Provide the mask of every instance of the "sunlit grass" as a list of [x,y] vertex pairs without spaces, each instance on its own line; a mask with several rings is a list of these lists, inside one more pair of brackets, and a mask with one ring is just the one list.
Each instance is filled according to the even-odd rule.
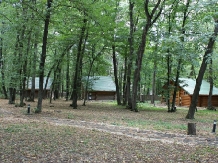
[[[203,132],[211,132],[214,119],[215,120],[217,120],[218,116],[218,112],[204,109],[205,108],[200,108],[195,114],[195,119],[191,120],[185,118],[188,112],[189,107],[177,107],[177,111],[172,113],[168,111],[167,107],[161,107],[157,105],[155,106],[148,102],[144,102],[146,103],[139,103],[137,104],[139,111],[139,113],[135,113],[133,111],[133,115],[135,114],[135,118],[134,117],[126,117],[124,113],[122,117],[123,118],[114,116],[113,118],[111,117],[107,118],[107,122],[113,119],[113,123],[111,124],[118,125],[126,125],[132,127],[137,127],[143,129],[153,129],[158,130],[177,131],[186,132],[187,130],[187,124],[190,122],[196,123],[197,127],[197,130]],[[111,105],[113,104],[109,102],[105,105]],[[118,108],[117,106],[114,107]],[[158,102],[155,103],[158,104]]]

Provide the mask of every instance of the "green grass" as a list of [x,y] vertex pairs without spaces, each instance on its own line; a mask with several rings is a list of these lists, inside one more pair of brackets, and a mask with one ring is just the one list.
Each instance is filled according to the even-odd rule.
[[179,130],[177,129],[182,130],[187,130],[187,126],[184,124],[175,124],[177,123],[173,124],[172,122],[159,121],[155,121],[155,122],[151,120],[128,120],[125,122],[129,125],[128,126],[132,127],[147,128],[151,128],[151,125],[153,129],[158,130]]
[[28,125],[26,124],[14,124],[9,126],[8,125],[5,129],[4,127],[4,131],[8,132],[9,133],[18,133],[23,131],[27,129],[28,127]]
[[68,113],[67,118],[68,119],[73,119],[74,117],[75,116],[71,113]]
[[[123,116],[118,117],[119,112],[116,116],[115,112],[113,116],[107,116],[109,117],[102,116],[102,122],[108,122],[111,124],[119,126],[120,125],[124,125],[132,127],[135,127],[143,129],[153,129],[157,130],[175,132],[179,131],[183,133],[187,131],[187,124],[190,122],[196,123],[197,127],[197,130],[203,132],[211,132],[212,128],[211,126],[212,126],[214,120],[218,120],[218,115],[217,117],[218,112],[214,111],[206,110],[199,109],[195,114],[195,119],[191,120],[185,118],[188,112],[188,108],[181,107],[177,107],[177,111],[172,113],[169,113],[167,107],[162,108],[164,107],[152,106],[154,105],[147,102],[148,103],[137,103],[139,111],[138,113],[132,112],[129,111],[124,109],[125,107],[116,106],[116,102],[111,102],[104,103],[104,107],[113,107],[117,109],[112,111],[116,112],[115,111],[123,112]],[[131,112],[131,117],[130,115],[126,116],[125,115],[126,112]],[[110,109],[108,109],[108,112],[110,112]],[[158,104],[158,102],[155,103]]]

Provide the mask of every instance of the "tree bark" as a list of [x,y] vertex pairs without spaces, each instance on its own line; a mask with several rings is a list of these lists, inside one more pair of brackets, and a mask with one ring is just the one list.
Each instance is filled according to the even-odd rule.
[[116,54],[115,45],[112,45],[113,60],[114,72],[115,81],[116,89],[117,101],[117,105],[121,105],[120,93],[119,84],[118,78],[117,67],[117,63]]
[[[172,90],[171,87],[171,82],[170,84],[171,76],[171,67],[172,57],[169,47],[167,50],[167,96],[166,94],[167,98],[166,100],[168,108],[168,112],[171,112],[170,106],[171,90]],[[178,10],[174,10],[177,8],[179,1],[175,0],[174,0],[171,6],[171,11],[168,16],[168,36],[172,35],[171,34],[172,28],[172,22],[175,21],[176,11]],[[172,105],[174,105],[173,103]]]
[[196,123],[188,123],[188,129],[187,134],[190,135],[196,135]]
[[[0,68],[2,80],[2,89],[6,100],[8,98],[7,91],[5,85],[5,80],[4,67],[4,63],[3,59],[4,61],[3,54],[3,40],[0,36]],[[2,21],[2,26],[4,24]],[[3,34],[2,30],[1,33]]]
[[171,87],[170,81],[171,67],[171,61],[170,63],[171,58],[170,60],[171,56],[169,50],[168,50],[167,54],[168,52],[167,59],[167,99],[166,100],[168,108],[168,112],[170,112],[170,100],[171,88],[170,85]]
[[207,64],[208,57],[212,54],[215,41],[217,36],[218,30],[218,19],[215,19],[215,23],[214,32],[212,36],[210,38],[208,43],[207,48],[203,57],[203,59],[199,72],[198,76],[196,80],[196,83],[193,95],[192,96],[191,103],[189,107],[188,114],[186,116],[187,119],[194,119],[194,116],[197,105],[199,94],[200,89],[203,77],[208,63]]
[[[183,57],[183,55],[182,57],[180,53],[179,55],[181,56],[179,56],[177,68],[176,75],[176,79],[174,85],[174,89],[172,103],[171,112],[175,112],[176,111],[175,107],[176,103],[176,98],[179,82],[180,73],[182,65]],[[188,10],[190,4],[190,0],[188,0],[186,3],[185,9],[183,15],[183,20],[181,30],[182,28],[182,32],[183,36],[185,33],[185,26],[188,16],[189,13]],[[181,40],[180,38],[182,45],[184,41],[184,36],[183,37],[182,35]]]
[[130,0],[129,3],[129,15],[130,23],[129,40],[128,38],[129,46],[129,53],[126,59],[127,59],[127,66],[126,83],[126,96],[127,108],[130,109],[132,108],[132,103],[131,88],[131,84],[132,68],[133,63],[134,47],[134,35],[133,37],[134,32],[134,28],[135,24],[134,25],[134,21],[133,17],[134,19],[133,12],[135,3]]
[[44,72],[45,63],[47,47],[48,30],[49,29],[50,15],[51,11],[49,10],[51,10],[52,0],[47,0],[47,8],[45,20],[44,25],[43,39],[42,52],[40,57],[39,74],[39,87],[38,100],[36,113],[40,113],[42,110],[43,91]]
[[155,107],[155,102],[156,88],[156,73],[157,69],[156,71],[157,67],[157,61],[155,57],[154,59],[154,67],[153,72],[152,87],[152,92],[151,105],[152,103]]
[[179,78],[180,74],[181,66],[182,59],[180,57],[179,59],[177,67],[176,78],[176,79],[174,83],[174,87],[173,96],[172,103],[171,112],[175,112],[176,111],[175,107],[176,103],[176,98],[179,82]]
[[[31,34],[29,34],[28,39],[27,47],[26,51],[26,55],[21,56],[23,57],[23,59],[21,67],[21,73],[22,73],[21,77],[20,86],[21,86],[20,91],[20,107],[21,107],[25,106],[24,99],[26,95],[25,92],[26,94],[26,84],[27,68],[27,62],[29,53],[30,45],[31,38]],[[24,32],[23,33],[24,35]],[[23,37],[24,39],[24,36]]]
[[127,57],[125,57],[124,61],[125,59],[124,64],[124,69],[123,84],[123,89],[122,87],[123,91],[123,101],[122,99],[123,103],[123,106],[126,106],[127,102],[127,94],[126,96],[127,92],[127,83],[126,85],[127,81],[126,83],[127,79]]
[[210,58],[209,71],[209,80],[210,86],[208,100],[207,109],[210,110],[215,110],[215,109],[212,104],[212,100],[213,90],[213,73],[212,62],[212,58]]
[[81,70],[82,65],[80,65],[82,61],[82,45],[84,40],[86,28],[86,24],[88,20],[85,17],[83,20],[83,25],[81,29],[81,32],[78,46],[77,57],[76,61],[74,77],[73,82],[73,86],[72,99],[72,103],[73,104],[69,105],[73,107],[73,109],[77,109],[77,104],[79,88],[80,82],[81,84],[80,78],[80,74],[79,74]]
[[15,76],[16,73],[16,76],[18,76],[19,72],[19,55],[17,58],[17,52],[19,52],[19,34],[17,34],[15,48],[14,54],[14,58],[12,60],[13,65],[12,63],[12,65],[14,69],[15,72],[13,72],[14,74],[10,76],[9,91],[9,104],[13,104],[15,103],[16,93],[16,89],[17,85],[16,81],[20,81],[18,77],[16,77]]
[[135,64],[134,77],[132,89],[132,110],[136,112],[138,112],[138,109],[136,104],[137,94],[137,89],[140,77],[141,66],[144,53],[146,45],[146,41],[147,35],[149,30],[159,17],[162,11],[165,0],[162,1],[162,4],[161,1],[162,0],[158,0],[151,12],[151,13],[149,12],[150,10],[148,6],[149,6],[149,0],[145,0],[144,5],[144,9],[146,16],[146,24],[144,25],[142,34],[141,41],[138,48],[137,53],[136,61]]
[[10,87],[9,90],[9,104],[15,104],[16,90],[15,88]]
[[38,45],[37,43],[34,43],[34,49],[33,56],[32,60],[33,58],[32,67],[32,73],[31,78],[32,76],[31,81],[32,85],[31,86],[30,98],[29,96],[30,99],[28,100],[34,102],[35,96],[35,84],[36,70],[36,65],[37,55],[38,47],[37,49]]
[[69,95],[70,85],[70,63],[69,54],[69,50],[67,53],[67,63],[66,78],[66,101],[70,100],[69,99]]

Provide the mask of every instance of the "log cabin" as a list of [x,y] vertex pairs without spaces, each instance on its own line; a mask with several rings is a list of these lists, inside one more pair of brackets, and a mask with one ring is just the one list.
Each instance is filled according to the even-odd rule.
[[[191,103],[192,96],[194,92],[196,81],[196,80],[188,78],[179,78],[179,83],[178,90],[176,96],[176,105],[179,106],[189,106]],[[210,87],[210,83],[204,80],[203,79],[201,86],[199,94],[197,106],[200,107],[207,107],[209,92]],[[218,87],[217,89],[214,85],[213,90],[212,101],[212,105],[214,106],[218,106]],[[170,98],[170,102],[172,102],[173,93],[173,89],[172,89]],[[174,85],[174,81],[172,81],[170,82],[172,86]],[[164,87],[166,88],[166,84]],[[163,99],[162,100],[163,102]]]
[[[45,88],[46,82],[46,78],[44,78],[43,85],[43,89],[45,89],[45,90],[44,98],[48,98],[49,96],[52,83],[52,79],[50,78],[49,77],[48,82],[46,88]],[[26,94],[26,98],[29,98],[31,94],[32,83],[32,79],[30,77],[27,83]],[[34,97],[36,98],[38,97],[39,87],[39,77],[36,77],[35,80],[35,91],[34,95],[35,93]]]
[[[88,88],[86,94],[83,86],[83,99],[85,95],[88,100],[115,100],[116,98],[116,87],[112,77],[110,76],[96,76],[92,77],[89,77]],[[85,83],[87,79],[87,77],[85,77],[85,79],[83,83]]]

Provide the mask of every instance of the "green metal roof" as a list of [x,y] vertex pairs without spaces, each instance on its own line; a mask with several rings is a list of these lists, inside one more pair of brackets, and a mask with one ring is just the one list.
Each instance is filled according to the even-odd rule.
[[[35,89],[38,90],[39,88],[39,77],[36,77],[35,80]],[[47,85],[46,90],[49,90],[51,87],[52,83],[52,79],[50,78],[49,77]],[[27,84],[27,89],[31,89],[32,85],[32,78],[29,78],[29,80]],[[48,78],[44,77],[43,81],[44,79],[43,84],[43,90],[44,88],[46,83],[46,79]]]
[[[196,83],[196,80],[188,78],[179,78],[180,82],[180,84],[179,84],[188,94],[192,95],[194,92],[195,87]],[[209,95],[210,83],[206,82],[208,81],[203,80],[201,86],[200,90],[199,95]],[[218,88],[214,87],[213,88],[213,95],[218,95]]]
[[[92,77],[89,77],[89,90],[96,91],[108,91],[112,92],[110,91],[114,92],[116,91],[116,87],[114,82],[111,76],[96,76]],[[87,80],[87,77],[86,78]]]

